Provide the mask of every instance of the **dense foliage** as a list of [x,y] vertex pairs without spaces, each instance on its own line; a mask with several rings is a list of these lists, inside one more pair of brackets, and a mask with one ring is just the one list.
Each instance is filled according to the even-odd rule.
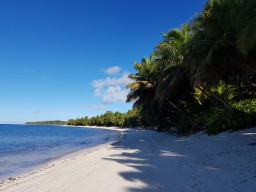
[[41,121],[31,122],[27,122],[24,124],[31,125],[65,125],[68,123],[66,121],[54,120],[52,121]]
[[127,97],[127,102],[134,102],[133,109],[126,114],[108,112],[103,115],[90,118],[86,117],[67,121],[71,125],[93,125],[116,126],[133,126],[156,127],[160,131],[170,131],[171,127],[176,127],[178,133],[188,134],[205,129],[207,133],[212,134],[231,129],[236,130],[256,125],[256,5],[256,0],[208,0],[202,12],[197,16],[188,24],[183,24],[180,29],[174,29],[163,35],[163,41],[156,45],[154,52],[147,58],[143,58],[141,63],[134,62],[136,73],[128,76],[134,81],[126,86],[130,91]]
[[134,127],[141,126],[141,120],[139,116],[139,111],[136,109],[132,109],[134,110],[130,110],[126,113],[115,112],[115,113],[108,111],[102,115],[97,116],[89,118],[87,117],[80,118],[74,119],[69,119],[67,123],[68,125],[83,126],[109,126],[128,127]]
[[230,129],[239,129],[254,125],[256,107],[255,103],[256,89],[256,0],[209,0],[200,14],[192,20],[190,24],[183,24],[180,29],[171,30],[167,34],[163,34],[163,41],[158,44],[149,59],[144,58],[141,63],[134,63],[137,74],[131,74],[129,77],[135,81],[126,86],[131,90],[127,98],[127,102],[134,101],[134,108],[139,108],[141,118],[146,121],[146,125],[153,125],[158,126],[159,131],[168,130],[173,126],[177,127],[179,133],[186,134],[205,129],[209,134],[213,134]]

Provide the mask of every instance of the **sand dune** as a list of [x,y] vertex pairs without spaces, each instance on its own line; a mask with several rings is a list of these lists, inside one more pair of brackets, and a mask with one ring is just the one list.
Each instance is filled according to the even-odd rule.
[[123,135],[119,142],[106,144],[94,149],[90,153],[79,155],[75,157],[50,163],[47,167],[9,180],[6,180],[0,184],[0,191],[9,192],[94,192],[148,192],[152,191],[163,192],[217,192],[221,191],[230,192],[237,191],[252,192],[256,192],[256,128],[230,133],[222,133],[216,136],[208,136],[204,134],[198,134],[188,137],[179,137],[151,131],[136,130],[126,129]]

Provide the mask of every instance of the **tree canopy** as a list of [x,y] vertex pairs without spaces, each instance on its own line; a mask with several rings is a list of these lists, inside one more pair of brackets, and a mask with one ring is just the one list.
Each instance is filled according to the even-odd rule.
[[128,77],[134,81],[126,86],[130,91],[127,97],[127,102],[133,102],[133,109],[125,113],[114,113],[109,111],[102,115],[90,118],[86,117],[67,121],[71,125],[93,125],[116,126],[141,126],[151,128],[156,126],[158,131],[171,131],[174,126],[176,132],[183,134],[187,134],[202,130],[206,130],[209,134],[213,134],[230,129],[239,129],[251,126],[256,125],[256,0],[208,0],[205,5],[202,11],[188,23],[182,24],[179,29],[172,29],[166,33],[162,33],[163,40],[155,46],[154,51],[150,54],[148,58],[143,58],[140,63],[134,61],[135,74],[130,74]]
[[[205,5],[204,10],[188,24],[182,24],[180,29],[174,29],[163,35],[163,41],[156,45],[155,50],[148,59],[144,58],[141,63],[135,65],[136,73],[129,76],[135,81],[126,86],[130,89],[127,101],[129,102],[134,101],[134,108],[139,108],[143,118],[148,119],[161,130],[168,129],[173,125],[180,127],[180,131],[189,133],[207,128],[213,129],[209,122],[215,123],[217,132],[223,130],[241,128],[252,125],[252,117],[256,111],[255,101],[256,49],[256,1],[252,0],[209,0]],[[252,109],[250,114],[236,103],[245,101],[246,98],[246,106]],[[248,117],[242,120],[235,117]],[[224,113],[231,115],[225,117]],[[214,114],[209,116],[205,114]]]

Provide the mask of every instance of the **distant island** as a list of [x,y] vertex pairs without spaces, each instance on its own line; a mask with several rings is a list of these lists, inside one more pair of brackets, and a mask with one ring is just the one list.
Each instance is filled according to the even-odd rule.
[[55,120],[51,121],[43,121],[29,122],[24,123],[27,125],[66,125],[67,123],[68,122],[58,120]]

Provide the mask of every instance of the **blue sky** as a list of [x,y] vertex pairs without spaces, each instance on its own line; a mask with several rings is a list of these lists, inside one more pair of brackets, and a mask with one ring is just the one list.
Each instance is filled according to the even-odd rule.
[[131,108],[133,104],[126,104],[124,100],[128,90],[124,90],[124,86],[129,80],[126,75],[134,72],[132,61],[140,62],[143,57],[148,57],[153,50],[156,44],[162,40],[161,33],[179,27],[182,23],[187,22],[201,10],[206,0],[193,1],[189,0],[131,0],[127,1],[121,0],[96,0],[92,1],[81,0],[4,0],[0,2],[0,88],[1,92],[0,107],[0,123],[22,123],[27,121],[46,120],[53,120],[57,119],[64,120],[71,118],[96,115],[101,114],[108,110],[124,112]]

